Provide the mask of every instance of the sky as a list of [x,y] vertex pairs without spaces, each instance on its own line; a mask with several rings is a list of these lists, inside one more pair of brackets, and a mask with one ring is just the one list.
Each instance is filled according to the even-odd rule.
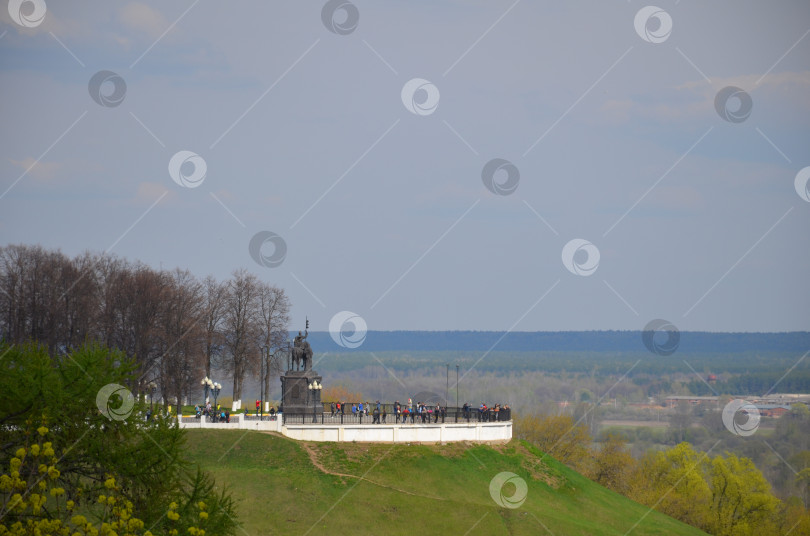
[[743,1],[688,2],[656,0],[655,7],[639,1],[286,1],[71,2],[4,0],[9,9],[0,9],[0,244],[38,244],[75,256],[86,250],[111,253],[158,268],[180,268],[224,279],[241,267],[286,290],[292,304],[292,329],[329,330],[330,322],[375,330],[639,330],[659,318],[684,331],[794,331],[810,327],[810,189],[810,3]]

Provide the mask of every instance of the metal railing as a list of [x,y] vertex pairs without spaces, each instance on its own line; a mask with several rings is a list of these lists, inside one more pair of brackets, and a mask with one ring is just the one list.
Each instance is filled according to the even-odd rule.
[[450,407],[438,412],[434,408],[427,408],[422,412],[412,412],[409,407],[407,412],[395,412],[393,404],[380,404],[380,410],[376,412],[376,404],[371,404],[368,412],[356,412],[351,411],[352,405],[348,404],[339,411],[332,412],[331,405],[325,403],[322,412],[315,410],[311,412],[281,412],[284,424],[398,424],[403,426],[421,424],[467,423],[486,422],[502,422],[511,420],[511,408],[489,408],[485,411],[470,407],[466,408]]

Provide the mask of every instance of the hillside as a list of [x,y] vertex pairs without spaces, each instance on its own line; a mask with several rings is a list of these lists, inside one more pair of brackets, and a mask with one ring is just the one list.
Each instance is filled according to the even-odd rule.
[[[239,503],[239,511],[246,533],[258,536],[274,534],[387,535],[439,534],[500,535],[624,535],[642,518],[630,535],[698,535],[702,532],[631,501],[592,482],[550,458],[540,461],[541,452],[518,440],[503,446],[491,446],[454,444],[441,446],[366,444],[301,443],[277,435],[239,431],[188,430],[187,449],[190,457],[215,476],[217,482],[228,486]],[[498,506],[490,496],[490,481],[502,471],[514,472],[526,481],[528,488],[525,501],[517,510]],[[507,483],[502,492],[508,499],[515,491],[514,485]]]

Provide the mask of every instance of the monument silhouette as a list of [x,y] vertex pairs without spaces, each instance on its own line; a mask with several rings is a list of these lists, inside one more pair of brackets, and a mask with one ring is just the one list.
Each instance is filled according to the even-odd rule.
[[304,333],[298,332],[291,347],[289,347],[286,372],[280,377],[282,390],[281,411],[288,415],[299,414],[323,414],[323,406],[321,402],[321,388],[311,388],[321,386],[322,378],[312,367],[313,350],[307,340],[309,323],[307,318]]

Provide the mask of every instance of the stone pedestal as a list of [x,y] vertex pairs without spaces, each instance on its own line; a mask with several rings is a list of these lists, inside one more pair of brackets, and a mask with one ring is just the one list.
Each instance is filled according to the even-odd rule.
[[323,411],[323,406],[321,402],[321,390],[312,390],[308,389],[308,385],[317,380],[318,384],[322,383],[322,378],[315,370],[299,371],[288,370],[285,374],[281,376],[282,390],[282,412],[289,414],[310,414],[314,413],[320,415]]

